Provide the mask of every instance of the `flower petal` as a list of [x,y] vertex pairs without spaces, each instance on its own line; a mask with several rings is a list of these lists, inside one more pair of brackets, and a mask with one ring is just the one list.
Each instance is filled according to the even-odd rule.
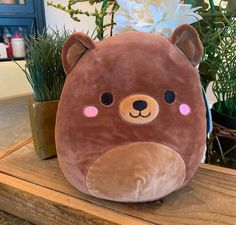
[[200,15],[195,12],[198,8],[192,8],[192,4],[183,4],[179,3],[179,0],[121,0],[117,0],[117,2],[120,6],[119,10],[115,14],[115,21],[116,25],[114,27],[115,32],[122,32],[130,30],[134,30],[146,32],[162,33],[164,35],[168,35],[178,26],[185,23],[190,24],[202,19]]

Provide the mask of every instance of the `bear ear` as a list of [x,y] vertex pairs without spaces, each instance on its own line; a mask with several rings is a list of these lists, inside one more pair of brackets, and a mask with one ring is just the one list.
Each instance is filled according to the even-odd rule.
[[198,65],[200,62],[201,58],[203,54],[203,48],[202,43],[197,32],[191,25],[185,24],[176,28],[170,38],[171,43],[172,43],[178,47],[185,55],[189,60],[194,67]]
[[63,46],[62,51],[62,62],[64,70],[66,74],[69,74],[78,61],[83,55],[86,51],[91,49],[95,48],[95,44],[92,39],[85,34],[80,32],[76,33],[73,33],[66,41]]

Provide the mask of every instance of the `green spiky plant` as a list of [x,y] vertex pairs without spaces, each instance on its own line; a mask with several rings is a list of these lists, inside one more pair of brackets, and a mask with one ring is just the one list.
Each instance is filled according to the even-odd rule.
[[[68,0],[66,6],[65,6],[61,4],[56,4],[52,2],[54,1],[48,1],[47,4],[48,5],[63,11],[69,14],[71,18],[75,21],[80,22],[80,16],[83,15],[87,16],[91,16],[95,18],[96,32],[96,38],[102,41],[105,37],[105,32],[109,27],[110,31],[109,36],[112,36],[112,31],[114,23],[114,14],[115,12],[119,7],[115,0]],[[94,10],[93,12],[85,11],[81,10],[79,7],[81,2],[89,2],[89,4],[94,6]],[[106,17],[109,16],[110,18],[110,22],[105,24],[105,17]],[[100,10],[96,9],[100,6]]]
[[217,69],[215,82],[213,80],[213,92],[217,100],[217,104],[215,104],[215,109],[216,111],[227,115],[236,118],[236,20],[232,19],[228,21],[228,25],[224,27],[219,35],[219,42],[217,46],[215,46],[215,54],[219,56],[217,61],[212,61],[212,66],[215,70]]
[[[217,101],[214,105],[214,111],[227,117],[236,118],[236,0],[220,1],[219,5],[216,5],[214,0],[209,0],[209,3],[204,0],[198,0],[193,2],[195,2],[196,6],[201,6],[199,12],[204,19],[194,25],[197,30],[203,43],[204,49],[204,55],[199,67],[202,83],[205,89],[207,88],[208,84],[212,81],[213,85],[212,89]],[[207,162],[212,164],[236,168],[236,161],[232,152],[235,148],[235,145],[229,134],[227,134],[227,127],[221,131],[220,135],[218,135],[219,129],[218,125],[214,124],[213,132],[207,142]],[[227,3],[226,7],[221,4],[223,3]],[[224,125],[224,122],[222,118],[221,124]],[[191,4],[192,0],[188,0]]]
[[[222,0],[217,6],[213,0],[209,0],[209,4],[203,0],[194,1],[196,6],[202,6],[199,12],[204,19],[194,26],[197,30],[203,43],[204,49],[204,55],[199,67],[202,83],[205,89],[212,80],[213,82],[213,92],[217,100],[217,104],[215,106],[215,111],[234,117],[236,116],[236,45],[236,4],[235,0],[229,0],[226,8],[222,8]],[[192,0],[188,0],[188,3],[194,2]]]
[[16,62],[20,66],[22,70],[25,74],[34,92],[36,101],[40,102],[56,100],[59,100],[66,76],[64,72],[62,64],[61,57],[62,46],[66,39],[71,33],[64,29],[63,31],[55,30],[49,32],[45,29],[42,34],[33,35],[29,38],[25,38],[27,52],[26,59],[25,57],[26,63],[25,68],[23,68]]
[[198,13],[204,18],[193,26],[198,31],[199,35],[204,47],[204,55],[199,67],[199,71],[201,76],[202,84],[205,90],[210,82],[216,79],[216,74],[218,69],[216,66],[212,66],[212,62],[220,60],[219,56],[215,53],[215,49],[218,45],[219,41],[219,36],[222,32],[222,28],[229,25],[229,18],[232,18],[236,16],[235,12],[236,12],[236,0],[226,0],[223,2],[227,2],[227,7],[222,10],[222,6],[223,0],[217,5],[214,0],[185,0],[184,3],[188,4],[192,4],[193,7],[199,7]]
[[224,118],[231,118],[232,124],[236,119],[236,22],[235,17],[234,19],[230,19],[225,27],[221,28],[221,31],[218,36],[219,41],[217,46],[215,44],[215,54],[218,55],[218,60],[212,60],[211,67],[216,70],[216,77],[213,83],[212,89],[215,96],[217,100],[213,106],[215,111],[219,113],[218,116],[220,116],[221,120],[215,122],[223,125],[224,129],[220,128],[222,130],[219,136],[218,134],[219,128],[215,123],[214,126],[214,131],[210,139],[208,147],[208,162],[218,165],[234,168],[236,168],[235,146],[235,139],[233,133],[235,133],[236,131],[224,125]]

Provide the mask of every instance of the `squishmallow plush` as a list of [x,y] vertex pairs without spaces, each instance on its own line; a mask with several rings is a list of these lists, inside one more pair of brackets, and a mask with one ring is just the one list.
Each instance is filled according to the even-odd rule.
[[137,32],[131,32],[123,33],[96,43],[83,33],[73,33],[64,44],[62,55],[64,69],[67,76],[59,104],[56,125],[56,140],[57,152],[60,166],[65,176],[74,187],[85,193],[99,198],[121,202],[140,202],[157,200],[180,188],[190,180],[196,171],[204,150],[206,135],[206,111],[198,71],[196,67],[199,63],[202,55],[203,49],[197,33],[190,25],[182,25],[175,30],[169,39],[156,34]]

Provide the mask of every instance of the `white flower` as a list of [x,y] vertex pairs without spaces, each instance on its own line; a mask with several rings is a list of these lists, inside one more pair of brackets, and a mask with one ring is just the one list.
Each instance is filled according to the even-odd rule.
[[195,12],[197,8],[192,8],[191,4],[183,4],[179,3],[179,0],[116,0],[120,7],[116,13],[114,20],[116,24],[114,27],[114,34],[118,33],[134,30],[146,32],[159,33],[163,34],[165,36],[169,36],[173,30],[177,27],[182,24],[191,24],[203,18]]

